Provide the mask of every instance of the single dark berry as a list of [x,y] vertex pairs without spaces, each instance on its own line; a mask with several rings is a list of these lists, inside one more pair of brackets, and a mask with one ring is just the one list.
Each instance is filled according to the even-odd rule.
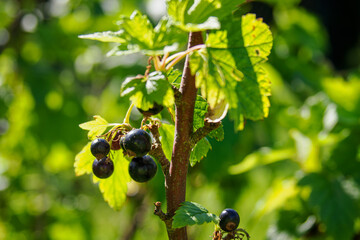
[[154,101],[153,107],[147,110],[146,111],[139,108],[136,108],[145,116],[150,116],[155,115],[159,113],[163,110],[163,106],[158,104],[155,102]]
[[110,146],[108,142],[104,139],[99,138],[92,141],[91,146],[91,151],[92,155],[94,155],[98,160],[103,158],[106,157],[110,150]]
[[157,171],[157,166],[154,160],[148,155],[146,155],[142,157],[137,157],[133,158],[129,165],[129,173],[132,179],[136,181],[137,182],[146,182],[153,178],[155,175]]
[[99,160],[95,159],[93,163],[92,168],[94,175],[98,177],[99,178],[107,178],[111,176],[114,170],[114,165],[112,160],[108,157],[105,157]]
[[240,218],[237,212],[233,209],[228,208],[224,210],[223,210],[219,217],[220,219],[220,220],[219,224],[221,229],[227,232],[233,231],[233,230],[237,229],[238,226],[240,222]]
[[151,148],[152,142],[151,136],[145,131],[141,129],[134,129],[127,133],[122,144],[124,149],[129,153],[131,153],[128,155],[135,155],[136,157],[140,157],[145,155],[149,152]]

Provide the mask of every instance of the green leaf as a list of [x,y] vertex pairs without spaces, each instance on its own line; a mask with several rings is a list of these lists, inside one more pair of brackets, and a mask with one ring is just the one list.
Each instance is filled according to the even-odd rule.
[[104,179],[100,179],[95,176],[93,178],[95,183],[99,182],[99,188],[102,194],[105,201],[108,202],[109,206],[116,210],[120,210],[124,203],[126,199],[127,187],[127,183],[131,181],[128,171],[128,166],[129,162],[123,155],[122,151],[111,151],[111,157],[114,163],[114,171],[112,175],[108,178]]
[[121,43],[111,50],[107,55],[110,56],[115,55],[117,56],[122,55],[126,55],[139,52],[149,55],[161,55],[165,52],[170,52],[178,50],[183,45],[186,43],[186,34],[172,24],[167,17],[163,17],[159,22],[155,28],[153,26],[146,15],[142,15],[139,11],[135,10],[130,17],[122,16],[117,23],[120,29],[119,31],[115,32],[108,31],[78,36],[81,38],[96,40],[104,42],[110,42]]
[[172,69],[167,75],[168,81],[172,84],[178,87],[180,86],[182,76],[182,72],[180,70],[176,69]]
[[79,38],[86,39],[97,40],[103,42],[109,42],[122,43],[126,43],[126,36],[124,36],[124,30],[121,30],[117,32],[108,31],[104,32],[97,32],[92,34],[80,35]]
[[254,14],[248,14],[239,19],[226,19],[222,24],[223,30],[210,32],[206,41],[206,48],[198,51],[192,54],[190,64],[192,73],[196,74],[196,86],[201,89],[202,96],[206,98],[211,108],[214,108],[224,100],[229,103],[230,115],[235,121],[236,129],[242,129],[244,118],[248,118],[254,120],[262,119],[268,115],[270,88],[270,82],[264,70],[260,64],[266,61],[272,46],[272,35],[267,25],[260,19],[256,19]]
[[299,181],[299,186],[307,186],[311,187],[311,192],[308,203],[318,212],[321,221],[325,224],[327,233],[331,235],[335,239],[351,239],[353,235],[355,219],[359,216],[359,211],[357,207],[356,202],[344,189],[341,182],[338,180],[329,179],[322,175],[314,173],[307,175]]
[[84,174],[88,174],[92,173],[92,165],[95,158],[91,153],[90,149],[91,143],[92,142],[88,142],[83,148],[76,156],[74,165],[76,177]]
[[224,131],[222,123],[218,128],[209,133],[208,136],[209,137],[213,138],[218,141],[223,141],[224,139]]
[[194,117],[193,122],[194,130],[204,126],[204,121],[206,113],[207,113],[208,105],[205,99],[202,97],[198,95],[197,95],[195,103],[194,113]]
[[185,17],[185,21],[194,22],[201,22],[205,21],[208,17],[214,16],[221,20],[223,18],[229,15],[241,4],[247,1],[243,0],[202,0],[200,1],[194,1],[194,3],[188,11]]
[[168,14],[172,19],[176,25],[185,31],[202,31],[210,29],[220,29],[220,24],[218,20],[230,14],[235,10],[237,6],[245,2],[245,0],[203,0],[199,1],[179,0],[167,0],[167,10]]
[[144,110],[148,110],[149,108],[153,107],[154,102],[164,106],[169,107],[173,106],[174,102],[174,95],[171,86],[164,75],[160,72],[151,72],[147,78],[143,77],[127,78],[123,83],[121,89],[121,96],[125,96],[130,98],[133,102],[137,108],[140,108]]
[[107,121],[100,116],[99,115],[95,115],[94,117],[93,115],[94,120],[83,123],[79,125],[79,127],[85,130],[89,130],[88,134],[88,138],[91,140],[95,138],[97,136],[102,134],[106,129],[109,125]]
[[214,214],[207,212],[209,211],[199,204],[198,203],[185,201],[181,205],[177,210],[173,219],[172,227],[175,228],[179,228],[196,224],[200,225],[205,223],[214,222],[216,225],[219,221],[218,217]]
[[190,157],[190,165],[193,167],[196,163],[201,161],[206,156],[208,152],[211,148],[211,144],[209,142],[206,138],[202,138],[194,147],[191,152]]
[[164,153],[168,160],[171,160],[172,153],[173,147],[174,137],[175,127],[174,125],[162,123],[159,129],[160,137],[160,139]]

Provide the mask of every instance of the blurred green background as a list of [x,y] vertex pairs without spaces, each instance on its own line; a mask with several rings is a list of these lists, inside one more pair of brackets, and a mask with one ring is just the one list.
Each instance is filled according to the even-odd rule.
[[[128,15],[136,8],[148,14],[155,23],[165,12],[164,0],[89,0],[0,0],[0,240],[45,239],[67,240],[100,239],[166,239],[166,231],[162,222],[152,214],[154,201],[164,201],[163,175],[159,172],[154,180],[146,184],[130,183],[127,202],[119,213],[107,206],[90,176],[75,177],[73,167],[74,157],[88,140],[86,134],[77,125],[90,119],[97,113],[111,122],[121,122],[130,103],[119,97],[119,89],[126,76],[145,72],[146,58],[139,55],[106,58],[105,53],[113,47],[109,44],[77,39],[77,35],[99,31],[117,30],[114,22],[120,14]],[[244,132],[234,133],[232,121],[224,120],[225,138],[224,142],[212,142],[213,148],[202,162],[189,170],[187,199],[201,204],[217,215],[226,207],[237,209],[241,217],[240,226],[246,229],[254,239],[284,240],[289,239],[360,239],[360,33],[358,19],[360,12],[359,1],[338,2],[334,0],[328,1],[268,0],[264,2],[248,4],[245,9],[255,13],[271,26],[274,37],[274,45],[267,68],[272,80],[271,108],[269,118],[259,122],[247,121]],[[189,228],[190,239],[210,239],[215,226],[209,224]],[[140,115],[134,112],[131,119],[135,125],[139,123]]]

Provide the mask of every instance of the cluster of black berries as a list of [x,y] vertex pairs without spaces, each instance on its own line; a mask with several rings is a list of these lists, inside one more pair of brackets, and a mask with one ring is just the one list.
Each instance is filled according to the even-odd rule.
[[[157,171],[157,166],[154,160],[149,155],[145,155],[151,150],[152,144],[152,140],[150,134],[141,129],[133,129],[124,136],[123,136],[116,141],[112,141],[111,149],[116,150],[122,148],[127,155],[134,156],[129,165],[129,173],[132,178],[133,179],[138,182],[145,182],[154,177]],[[91,142],[91,152],[96,158],[93,163],[92,168],[94,174],[99,178],[107,178],[111,176],[114,170],[114,166],[113,162],[108,155],[110,151],[110,144],[105,139],[99,138]]]
[[[154,177],[157,171],[157,166],[154,160],[147,153],[151,150],[152,144],[151,136],[145,131],[141,129],[135,129],[125,134],[120,129],[108,136],[107,140],[100,138],[94,140],[91,144],[91,152],[96,158],[93,163],[92,168],[94,174],[99,178],[107,178],[111,176],[114,170],[114,166],[113,162],[108,155],[110,151],[110,149],[115,150],[123,149],[125,154],[133,157],[129,165],[129,173],[133,180],[140,182],[145,182]],[[144,111],[141,109],[137,109],[145,116],[157,115],[164,107],[154,102],[154,107]],[[111,141],[111,147],[110,145],[108,141]],[[112,138],[112,134],[116,135]]]
[[93,163],[92,168],[94,174],[99,178],[107,178],[111,176],[114,170],[114,165],[112,160],[107,155],[109,154],[110,150],[110,146],[108,142],[104,139],[99,138],[92,141],[90,149],[91,149],[91,152],[96,158]]
[[129,132],[123,137],[120,140],[120,145],[126,153],[132,156],[135,156],[131,161],[129,165],[129,173],[132,179],[138,182],[146,182],[153,178],[157,171],[157,166],[154,160],[150,156],[146,154],[151,150],[152,142],[151,136],[145,131],[141,129],[134,129]]

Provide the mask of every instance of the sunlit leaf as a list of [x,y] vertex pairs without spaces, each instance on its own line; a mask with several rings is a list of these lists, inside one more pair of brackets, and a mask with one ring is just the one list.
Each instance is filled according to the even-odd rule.
[[202,138],[194,147],[191,152],[190,157],[190,165],[193,167],[196,163],[201,161],[206,156],[208,152],[211,148],[211,144],[209,142],[206,138]]
[[288,199],[293,197],[297,195],[299,191],[299,189],[296,184],[295,180],[289,179],[291,180],[279,180],[273,184],[273,186],[271,190],[268,195],[267,195],[262,203],[258,208],[257,213],[258,217],[262,217],[262,216],[271,212],[278,208],[283,206],[288,200]]
[[239,163],[230,167],[229,169],[229,173],[232,174],[240,174],[251,170],[257,167],[262,166],[276,162],[294,158],[296,154],[296,150],[293,148],[279,149],[275,149],[263,148],[261,149],[248,155]]
[[154,102],[164,106],[169,107],[173,106],[174,102],[174,95],[171,86],[164,75],[160,72],[152,72],[148,77],[144,77],[127,78],[123,83],[121,89],[121,96],[129,97],[136,107],[141,109],[145,111],[153,107]]
[[88,134],[88,138],[91,140],[95,138],[97,136],[102,134],[106,129],[109,126],[107,121],[100,116],[98,115],[97,115],[93,117],[94,119],[94,120],[83,123],[79,125],[79,127],[85,130],[89,130]]
[[160,137],[161,135],[160,139],[164,153],[168,160],[171,160],[172,153],[173,147],[174,137],[175,127],[174,125],[162,123],[159,129]]
[[200,225],[206,223],[213,222],[217,224],[219,220],[217,216],[215,214],[209,213],[207,209],[197,203],[184,201],[181,205],[176,211],[175,215],[173,219],[172,227],[175,228],[180,228],[186,226],[190,226],[196,224]]
[[227,19],[222,26],[223,30],[210,32],[206,41],[206,48],[198,51],[191,55],[191,71],[196,75],[196,84],[201,90],[202,97],[206,98],[211,108],[225,100],[229,105],[230,111],[230,115],[235,121],[237,130],[243,128],[244,117],[254,120],[262,119],[268,115],[270,88],[270,82],[264,70],[260,64],[266,61],[272,46],[272,35],[267,25],[260,19],[256,19],[254,14],[248,14],[239,19]]
[[75,159],[74,168],[75,166],[75,174],[78,176],[85,174],[93,173],[92,172],[92,165],[95,158],[91,153],[90,148],[91,142],[88,142],[83,148],[76,156]]
[[168,14],[178,27],[186,31],[201,31],[211,29],[220,29],[220,23],[218,19],[221,19],[226,16],[231,14],[235,10],[237,6],[245,2],[245,0],[204,0],[200,1],[178,0],[167,0],[167,10]]
[[81,35],[78,37],[106,42],[121,43],[111,50],[107,55],[110,56],[116,55],[117,56],[126,55],[141,52],[148,55],[160,55],[166,52],[172,52],[177,50],[186,43],[186,35],[180,29],[176,27],[169,21],[167,17],[163,17],[159,22],[155,29],[146,15],[142,15],[139,11],[135,10],[130,17],[122,16],[117,23],[120,29],[119,31],[115,32],[108,31],[85,35]]
[[104,199],[110,206],[116,210],[120,210],[124,203],[126,199],[127,187],[127,183],[131,181],[128,171],[128,166],[129,162],[123,155],[122,151],[113,151],[111,155],[110,155],[114,163],[114,171],[112,175],[108,178],[104,179],[100,179],[93,175],[94,182],[99,182],[99,188],[103,195]]
[[121,30],[117,32],[108,31],[104,32],[97,32],[92,34],[80,35],[79,38],[86,39],[96,40],[104,42],[105,42],[126,43],[126,39],[124,35],[124,31],[122,30]]
[[207,113],[208,105],[205,99],[202,97],[198,95],[196,98],[194,110],[194,114],[193,125],[195,130],[199,128],[204,126],[204,124],[205,114]]

